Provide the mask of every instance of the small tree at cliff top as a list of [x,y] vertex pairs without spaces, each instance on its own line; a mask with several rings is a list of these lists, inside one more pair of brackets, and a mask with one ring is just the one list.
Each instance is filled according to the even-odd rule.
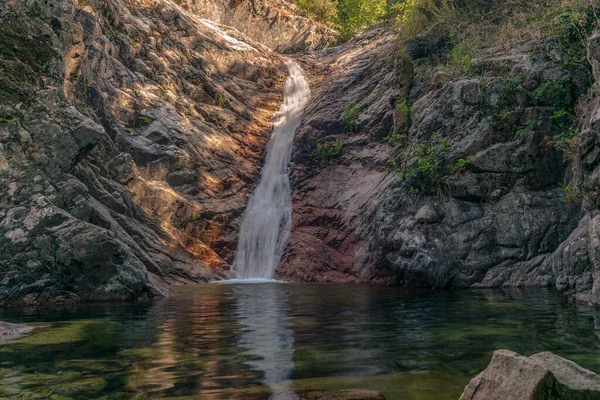
[[338,6],[338,19],[342,36],[348,38],[370,25],[382,20],[387,14],[387,0],[341,0]]
[[330,25],[335,25],[337,22],[337,1],[333,0],[295,0],[296,5],[302,9],[306,10],[315,17],[319,21],[323,22]]

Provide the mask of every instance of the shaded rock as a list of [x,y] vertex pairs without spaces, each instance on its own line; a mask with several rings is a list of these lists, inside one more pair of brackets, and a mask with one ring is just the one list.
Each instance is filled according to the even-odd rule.
[[436,206],[426,205],[419,209],[419,210],[415,216],[415,220],[422,223],[435,223],[441,221],[442,216]]
[[[307,106],[302,125],[297,132],[292,164],[294,230],[277,272],[282,279],[317,281],[323,276],[386,285],[433,288],[525,286],[552,286],[558,277],[554,253],[576,228],[583,215],[579,206],[564,201],[563,185],[569,173],[563,154],[551,144],[557,129],[550,123],[556,110],[554,92],[566,91],[560,107],[574,107],[574,101],[585,95],[590,71],[582,58],[565,65],[566,50],[548,38],[507,49],[492,48],[475,62],[482,72],[483,77],[457,76],[441,66],[433,66],[435,58],[416,64],[378,27],[343,45],[324,53],[322,59],[304,55],[305,69],[316,76],[313,100]],[[320,164],[316,143],[342,141],[344,146],[339,158]],[[566,268],[560,275],[569,276],[571,286],[577,276],[588,291],[593,268],[587,266]],[[351,129],[342,122],[346,105],[354,103],[359,110],[357,129]],[[539,104],[532,94],[539,88]],[[335,70],[327,69],[335,63]]]
[[507,400],[511,399],[520,400],[539,400],[546,399],[561,400],[585,400],[600,399],[600,376],[550,352],[539,353],[529,357],[520,356],[516,353],[506,350],[495,351],[489,366],[469,383],[459,400]]
[[547,261],[556,277],[556,286],[558,290],[579,303],[590,305],[600,305],[600,255],[598,251],[600,243],[600,132],[600,91],[597,86],[600,79],[600,30],[596,30],[588,41],[588,58],[592,67],[595,83],[595,89],[583,105],[584,115],[581,134],[579,135],[574,174],[570,186],[576,193],[574,201],[581,204],[582,208],[586,213],[580,220],[578,225],[569,237],[565,239]]

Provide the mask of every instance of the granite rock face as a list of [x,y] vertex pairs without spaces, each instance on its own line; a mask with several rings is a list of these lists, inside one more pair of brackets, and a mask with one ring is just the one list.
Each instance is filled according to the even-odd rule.
[[[171,1],[105,0],[78,2],[67,0],[14,0],[0,2],[0,211],[0,306],[68,302],[134,299],[163,296],[172,284],[199,282],[226,276],[236,241],[237,229],[249,192],[258,176],[261,159],[271,128],[271,118],[281,102],[281,88],[286,75],[283,57],[236,29],[214,23]],[[288,20],[271,21],[275,30],[293,29]],[[309,48],[317,45],[298,38],[295,44]],[[300,36],[308,25],[294,27]]]
[[[442,288],[461,287],[544,286],[559,284],[554,251],[575,231],[583,214],[579,206],[565,201],[563,187],[569,167],[561,151],[553,143],[555,114],[561,107],[570,108],[588,92],[589,74],[585,59],[564,63],[568,56],[551,40],[538,40],[509,50],[491,49],[480,59],[472,60],[478,72],[475,78],[424,63],[414,63],[396,44],[384,28],[377,27],[343,46],[305,57],[305,68],[314,75],[314,94],[299,131],[293,161],[294,205],[292,238],[278,271],[279,276],[289,280],[367,282],[389,285]],[[317,145],[343,144],[343,150],[335,157],[322,158]],[[348,122],[349,110],[358,109],[352,121]],[[428,164],[434,172],[426,173]],[[577,272],[578,279],[588,279]]]
[[575,180],[581,193],[582,201],[582,207],[585,212],[577,227],[571,234],[558,248],[549,261],[556,279],[556,286],[558,290],[573,298],[579,303],[591,305],[600,305],[600,211],[600,93],[597,86],[600,81],[600,31],[596,31],[589,40],[588,53],[588,58],[592,67],[595,90],[588,95],[584,102],[583,129],[579,138],[575,174]]
[[302,16],[301,10],[293,4],[283,0],[236,0],[229,2],[218,0],[179,0],[175,1],[186,9],[213,21],[236,28],[251,38],[276,51],[284,53],[292,53],[301,51],[322,49],[338,41],[339,34],[325,25]]
[[459,400],[558,400],[587,400],[600,399],[600,376],[550,352],[546,352],[535,354],[530,357],[521,356],[516,353],[506,350],[497,350],[494,354],[488,367],[468,384]]

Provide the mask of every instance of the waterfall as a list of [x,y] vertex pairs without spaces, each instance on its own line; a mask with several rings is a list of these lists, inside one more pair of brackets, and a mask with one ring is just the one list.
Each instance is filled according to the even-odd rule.
[[299,65],[291,60],[287,64],[289,74],[284,89],[283,103],[276,115],[273,133],[267,146],[266,159],[261,174],[259,183],[248,204],[241,228],[237,252],[233,265],[233,270],[240,279],[271,279],[289,239],[291,228],[291,189],[288,168],[290,161],[294,135],[299,126],[303,111],[310,97],[309,85]]

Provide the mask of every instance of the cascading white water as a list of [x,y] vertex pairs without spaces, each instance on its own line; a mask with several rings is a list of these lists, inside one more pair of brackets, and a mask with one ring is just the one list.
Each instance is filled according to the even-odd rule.
[[310,97],[309,85],[299,65],[292,61],[287,61],[289,76],[285,84],[283,104],[276,115],[275,127],[267,147],[266,159],[261,174],[259,183],[249,202],[241,228],[237,252],[233,265],[233,270],[239,279],[269,279],[273,277],[274,271],[288,242],[291,229],[291,189],[288,171],[294,135],[299,126],[304,108]]

